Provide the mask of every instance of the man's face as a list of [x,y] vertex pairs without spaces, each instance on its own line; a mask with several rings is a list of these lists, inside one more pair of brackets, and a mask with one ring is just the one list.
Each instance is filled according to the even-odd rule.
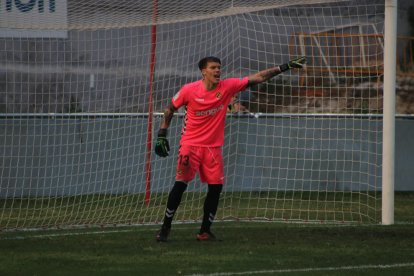
[[214,62],[208,62],[206,68],[204,69],[202,69],[202,74],[205,80],[214,84],[217,84],[220,80],[221,71],[221,67],[220,63]]

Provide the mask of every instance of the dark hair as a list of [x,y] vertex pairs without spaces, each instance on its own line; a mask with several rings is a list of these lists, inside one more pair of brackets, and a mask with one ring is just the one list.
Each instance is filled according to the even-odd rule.
[[220,64],[221,64],[221,62],[219,58],[213,56],[203,57],[198,63],[198,66],[200,70],[201,72],[201,70],[206,68],[207,67],[207,63],[210,62],[216,62]]

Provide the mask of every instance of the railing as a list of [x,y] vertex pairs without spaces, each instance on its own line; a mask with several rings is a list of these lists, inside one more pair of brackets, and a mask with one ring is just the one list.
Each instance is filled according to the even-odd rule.
[[[332,84],[354,81],[358,79],[364,80],[368,78],[372,80],[377,80],[381,78],[384,70],[383,65],[384,39],[382,34],[340,33],[336,30],[314,33],[301,33],[291,36],[289,46],[291,56],[298,56],[302,55],[307,56],[308,62],[306,69],[299,72],[301,85],[318,85],[318,83],[329,81]],[[414,37],[402,36],[397,37],[397,77],[414,77]]]

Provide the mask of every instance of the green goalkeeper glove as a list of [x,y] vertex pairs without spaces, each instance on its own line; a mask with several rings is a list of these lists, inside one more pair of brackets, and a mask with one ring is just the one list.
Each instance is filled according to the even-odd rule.
[[303,66],[306,62],[306,57],[303,56],[292,60],[285,64],[280,65],[279,67],[282,73],[290,69],[295,68],[299,68],[297,69],[303,68]]
[[167,129],[160,129],[158,133],[158,135],[155,147],[155,152],[158,156],[163,157],[167,157],[169,154],[170,149],[169,144],[169,143],[166,137],[167,135]]

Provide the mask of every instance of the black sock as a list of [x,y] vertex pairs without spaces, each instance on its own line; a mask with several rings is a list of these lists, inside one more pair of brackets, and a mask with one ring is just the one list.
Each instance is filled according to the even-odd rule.
[[206,198],[204,204],[204,212],[203,219],[200,231],[200,233],[207,232],[209,232],[212,224],[214,220],[217,210],[219,202],[220,194],[222,190],[223,186],[223,184],[209,184],[208,186],[208,190]]
[[165,212],[163,226],[169,228],[171,227],[171,222],[172,224],[173,217],[181,201],[182,196],[187,187],[186,183],[180,181],[176,181],[171,191],[170,191],[167,203],[166,211]]

